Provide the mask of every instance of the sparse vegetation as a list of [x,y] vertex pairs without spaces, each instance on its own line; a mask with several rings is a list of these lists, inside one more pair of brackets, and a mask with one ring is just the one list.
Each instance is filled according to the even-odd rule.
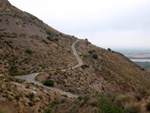
[[0,110],[0,113],[5,113],[5,112]]
[[99,109],[101,112],[102,113],[125,113],[125,110],[122,108],[116,105],[118,104],[115,103],[111,101],[113,100],[107,99],[103,96],[101,96],[98,103],[99,105]]
[[27,34],[21,34],[18,36],[23,37],[27,36],[25,35]]
[[37,35],[31,35],[30,38],[34,39],[38,39],[41,38]]
[[34,97],[34,93],[30,93],[27,95],[25,96],[31,100],[29,101],[32,101]]
[[85,58],[89,57],[88,56],[87,54],[81,54],[83,55],[79,55]]
[[12,65],[9,70],[9,74],[12,76],[15,76],[18,72],[17,67],[14,65]]
[[[139,113],[142,111],[150,112],[149,92],[150,94],[148,87],[150,86],[149,79],[149,74],[141,68],[129,61],[122,55],[116,52],[113,53],[109,47],[107,50],[94,46],[87,39],[78,41],[75,47],[80,56],[85,64],[84,64],[79,68],[69,69],[78,63],[70,46],[78,39],[76,37],[63,34],[45,24],[40,20],[30,14],[22,12],[18,9],[14,10],[12,9],[16,7],[11,7],[10,13],[8,8],[3,7],[0,9],[5,9],[9,11],[1,14],[0,21],[3,21],[3,28],[0,29],[0,66],[0,96],[1,100],[0,106],[9,112],[9,108],[13,113],[22,112],[31,112],[58,113],[62,112],[71,113],[125,113]],[[36,79],[43,83],[46,86],[53,86],[77,95],[81,95],[76,99],[70,98],[65,95],[49,90],[44,87],[34,84],[28,83],[23,80],[8,76],[9,75],[17,75],[30,73],[31,74],[36,72],[45,72],[39,74]],[[99,97],[99,93],[104,94],[104,96]],[[14,30],[10,31],[13,26]],[[145,66],[145,69],[150,67]],[[14,25],[15,22],[18,25]],[[0,113],[4,113],[2,110]],[[5,23],[7,27],[4,26]],[[61,71],[63,69],[66,71]],[[3,0],[2,1],[3,6]]]
[[91,98],[89,94],[87,94],[83,96],[83,100],[86,102]]
[[145,96],[147,93],[146,88],[142,87],[137,89],[139,90],[138,91],[140,95]]
[[131,102],[132,103],[127,103],[125,106],[127,113],[140,113],[141,109],[141,108],[139,103]]
[[4,41],[4,43],[5,43],[10,47],[12,48],[13,46],[12,45],[12,41],[10,40],[8,41]]
[[1,28],[0,31],[5,31],[6,29],[5,28]]
[[43,112],[46,113],[51,113],[51,109],[47,109]]
[[59,41],[59,39],[58,38],[54,38],[49,36],[47,36],[47,39],[50,41]]
[[57,105],[61,103],[58,101],[52,101],[51,104],[52,108],[53,107]]

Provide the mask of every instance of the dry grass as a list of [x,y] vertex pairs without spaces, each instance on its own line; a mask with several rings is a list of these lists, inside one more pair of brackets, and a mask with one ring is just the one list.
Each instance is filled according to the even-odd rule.
[[139,103],[132,102],[130,103],[126,103],[125,107],[128,112],[129,110],[129,113],[141,113],[141,107]]

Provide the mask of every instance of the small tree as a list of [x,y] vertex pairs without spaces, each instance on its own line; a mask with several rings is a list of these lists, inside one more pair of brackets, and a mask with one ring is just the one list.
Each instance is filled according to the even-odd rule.
[[109,47],[108,50],[108,51],[112,51]]

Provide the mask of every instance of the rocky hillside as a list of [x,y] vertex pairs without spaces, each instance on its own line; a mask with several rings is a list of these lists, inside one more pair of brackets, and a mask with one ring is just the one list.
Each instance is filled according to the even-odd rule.
[[93,95],[101,93],[109,93],[107,92],[116,93],[121,93],[134,92],[138,93],[141,89],[147,90],[149,88],[150,84],[149,79],[150,81],[150,74],[142,68],[133,62],[131,61],[123,55],[119,53],[115,52],[111,50],[106,50],[95,46],[86,40],[81,40],[76,46],[78,52],[83,61],[84,64],[80,67],[76,69],[70,70],[64,71],[66,72],[58,71],[56,72],[50,71],[47,73],[39,75],[37,78],[39,81],[43,82],[47,79],[50,79],[54,81],[55,85],[55,87],[57,87],[76,94],[89,94]]
[[[90,43],[87,39],[78,41],[75,46],[78,54],[83,61],[83,65],[74,69],[70,69],[78,63],[71,47],[72,43],[76,41],[76,37],[64,34],[52,28],[34,16],[26,12],[24,12],[11,5],[7,0],[0,0],[0,113],[3,111],[7,113],[39,113],[91,113],[145,113],[150,111],[150,73],[128,59],[122,54],[115,52],[110,49],[106,50]],[[56,87],[57,90],[52,91],[38,85],[14,78],[13,76],[30,74],[37,72],[44,72],[37,76],[36,80],[43,83],[47,80],[51,82],[51,86]],[[73,99],[59,93],[58,92],[59,89],[75,94],[80,97]]]
[[0,69],[1,73],[3,73],[11,75],[17,75],[30,73],[48,70],[64,69],[74,65],[77,63],[75,58],[72,53],[73,53],[71,49],[71,43],[77,38],[66,35],[63,34],[50,27],[37,18],[30,14],[19,10],[13,6],[6,0],[0,0],[0,7],[1,5],[0,14]]
[[[42,113],[50,108],[54,107],[56,105],[61,103],[62,104],[68,101],[70,101],[70,99],[63,95],[60,95],[60,94],[53,91],[47,90],[42,87],[37,86],[30,83],[27,83],[21,80],[16,79],[13,77],[11,77],[0,75],[0,113]],[[6,112],[1,112],[4,111]]]

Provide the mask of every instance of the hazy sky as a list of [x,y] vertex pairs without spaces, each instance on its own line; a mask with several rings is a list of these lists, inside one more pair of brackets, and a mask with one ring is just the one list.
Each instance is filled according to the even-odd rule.
[[117,48],[146,48],[150,49],[150,0],[9,0],[13,5],[38,17],[45,22],[54,28],[64,33],[76,36],[83,39],[86,38],[93,43],[100,47],[116,49]]

